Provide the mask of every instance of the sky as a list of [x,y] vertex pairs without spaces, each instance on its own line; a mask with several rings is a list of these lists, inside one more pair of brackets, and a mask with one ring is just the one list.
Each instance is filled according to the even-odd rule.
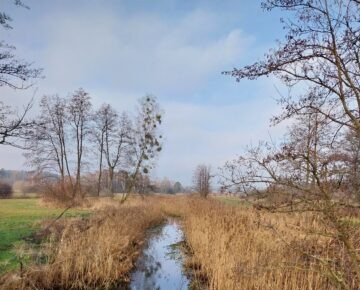
[[[233,78],[220,73],[254,62],[260,58],[284,36],[279,12],[264,12],[260,6],[260,1],[238,0],[157,0],[151,1],[123,0],[51,0],[23,0],[31,9],[17,8],[11,0],[1,0],[1,11],[6,11],[12,18],[12,30],[1,30],[1,39],[16,46],[16,55],[44,69],[45,78],[37,81],[31,88],[24,91],[0,87],[0,100],[19,109],[33,97],[38,100],[45,94],[57,94],[65,96],[81,87],[90,93],[95,107],[108,102],[120,111],[132,111],[139,98],[147,94],[155,95],[165,113],[162,131],[165,139],[163,150],[160,155],[153,176],[157,178],[164,177],[190,185],[196,164],[210,164],[214,171],[226,161],[234,158],[243,151],[246,145],[271,137],[278,138],[284,133],[285,125],[270,127],[269,118],[281,111],[276,101],[283,86],[272,77],[237,83]],[[20,150],[6,146],[0,146],[0,168],[13,169],[24,169],[25,160]]]

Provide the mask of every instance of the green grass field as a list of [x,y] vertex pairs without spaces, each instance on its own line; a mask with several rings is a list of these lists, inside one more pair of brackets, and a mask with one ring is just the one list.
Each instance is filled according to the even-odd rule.
[[[49,208],[39,205],[39,199],[0,199],[0,274],[19,266],[14,249],[14,247],[19,243],[24,242],[24,238],[30,235],[39,229],[39,221],[46,219],[57,217],[64,209]],[[90,214],[90,212],[86,210],[74,209],[69,209],[64,215],[64,217],[73,217],[86,216]]]

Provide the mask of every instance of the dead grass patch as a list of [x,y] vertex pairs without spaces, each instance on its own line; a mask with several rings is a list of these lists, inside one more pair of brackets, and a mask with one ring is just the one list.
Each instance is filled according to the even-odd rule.
[[93,289],[98,286],[108,288],[117,283],[126,282],[130,271],[133,267],[134,263],[140,252],[146,229],[159,223],[164,219],[161,210],[156,204],[150,204],[140,201],[133,201],[128,204],[120,206],[104,206],[93,216],[88,219],[79,220],[76,222],[66,221],[61,230],[57,229],[42,246],[42,252],[46,254],[46,263],[42,265],[33,265],[18,275],[10,274],[2,278],[3,289]]
[[[12,274],[5,279],[5,289],[92,289],[98,286],[109,288],[119,282],[126,282],[142,247],[147,229],[161,222],[165,216],[175,216],[181,219],[186,240],[188,255],[185,266],[193,279],[192,286],[196,289],[306,289],[341,289],[330,273],[332,271],[347,282],[351,289],[358,289],[346,252],[339,241],[331,235],[331,229],[325,226],[319,216],[312,214],[275,214],[242,207],[229,206],[215,200],[181,196],[171,197],[155,196],[144,199],[134,197],[121,206],[115,199],[91,199],[91,206],[98,212],[88,219],[75,222],[67,221],[51,234],[47,242],[42,247],[43,255],[46,259],[46,264],[33,266],[22,273],[22,277]],[[356,246],[360,248],[360,233],[357,223],[351,223],[350,232]],[[313,257],[320,257],[330,262],[331,268],[326,267]]]
[[[177,197],[176,203],[173,199],[159,198],[165,212],[183,216],[183,227],[187,242],[191,254],[185,264],[194,278],[193,284],[194,288],[221,289],[341,289],[331,274],[331,271],[347,282],[351,289],[358,289],[358,285],[349,265],[349,258],[340,242],[332,236],[331,230],[323,224],[320,216],[308,213],[304,214],[293,213],[285,214],[277,214],[255,210],[250,208],[229,206],[215,200],[208,200],[196,198]],[[350,231],[356,246],[360,244],[359,230],[355,228]],[[325,261],[329,261],[330,269],[313,257],[319,257]]]

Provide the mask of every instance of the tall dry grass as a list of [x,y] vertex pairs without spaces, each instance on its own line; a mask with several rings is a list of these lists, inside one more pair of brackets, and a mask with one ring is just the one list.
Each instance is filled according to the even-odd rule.
[[[128,274],[133,267],[134,263],[140,252],[145,237],[146,229],[162,222],[163,216],[159,206],[139,200],[123,205],[116,205],[116,201],[112,201],[112,205],[109,206],[107,201],[94,216],[87,220],[67,223],[60,232],[57,237],[53,235],[43,246],[42,251],[47,253],[47,263],[43,265],[32,265],[20,275],[10,274],[2,278],[2,289],[94,289],[100,286],[105,289],[128,280]],[[100,207],[95,203],[94,207]]]
[[[214,200],[178,198],[176,203],[172,198],[167,200],[162,198],[160,202],[167,213],[184,216],[183,227],[191,254],[187,262],[187,266],[194,276],[193,283],[194,288],[222,289],[340,289],[347,286],[351,289],[359,289],[354,274],[351,270],[349,259],[343,246],[331,234],[331,230],[322,223],[321,217],[313,214],[277,214],[226,205]],[[351,232],[358,247],[360,240],[359,231]],[[348,285],[343,284],[335,278],[343,279]]]
[[[113,199],[103,199],[93,202],[92,207],[98,211],[93,217],[86,221],[66,222],[58,232],[42,249],[47,253],[48,263],[40,266],[33,266],[23,272],[21,277],[7,275],[3,289],[92,289],[96,287],[109,288],[118,282],[126,282],[142,247],[145,237],[146,229],[161,222],[165,216],[178,216],[181,220],[189,253],[185,265],[191,275],[194,289],[301,289],[337,289],[344,288],[337,279],[344,279],[349,289],[358,289],[345,249],[338,240],[331,235],[331,228],[326,227],[319,216],[312,214],[277,214],[239,207],[225,205],[218,201],[186,197],[171,197],[157,196],[144,199],[129,199],[124,205],[117,205]],[[360,249],[360,237],[358,227],[354,227],[351,233],[355,245]]]

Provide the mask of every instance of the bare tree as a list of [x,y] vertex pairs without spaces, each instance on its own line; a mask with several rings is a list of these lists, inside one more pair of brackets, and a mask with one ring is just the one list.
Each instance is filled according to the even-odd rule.
[[104,149],[105,137],[106,131],[114,130],[115,120],[117,116],[116,112],[112,108],[109,104],[104,104],[95,112],[94,116],[95,124],[93,134],[95,138],[99,152],[100,156],[99,161],[99,172],[98,179],[97,192],[98,196],[100,195],[102,172],[103,161]]
[[11,145],[16,147],[23,148],[23,146],[17,142],[20,138],[24,140],[27,136],[26,132],[32,127],[33,121],[26,120],[26,116],[32,106],[32,101],[27,104],[24,108],[22,112],[19,114],[13,109],[9,106],[7,106],[2,102],[0,100],[0,145]]
[[161,142],[162,136],[159,132],[159,128],[161,124],[163,114],[155,97],[148,95],[139,100],[138,114],[135,123],[134,130],[132,130],[130,155],[131,157],[131,170],[129,175],[128,188],[122,198],[123,203],[133,191],[136,185],[136,182],[139,174],[148,174],[153,167],[158,154],[162,150],[162,146]]
[[36,167],[39,172],[54,172],[55,174],[59,174],[62,188],[64,188],[64,184],[67,179],[72,186],[73,184],[69,163],[69,132],[66,100],[56,95],[52,96],[44,96],[40,102],[40,114],[37,118],[34,127],[29,136],[26,147],[28,151],[25,155],[27,158],[28,162],[32,167]]
[[164,179],[158,181],[157,183],[157,187],[160,193],[164,193],[169,194],[167,193],[172,193],[173,190],[172,181],[171,181],[166,177],[162,178]]
[[198,165],[194,172],[193,179],[194,188],[197,193],[202,197],[206,198],[209,194],[211,191],[211,168],[209,165],[205,165],[201,164],[203,165]]
[[[268,0],[263,2],[263,7],[268,10],[280,9],[290,14],[289,20],[284,20],[284,25],[287,32],[285,41],[266,55],[265,59],[247,66],[224,73],[234,76],[238,82],[243,79],[255,79],[262,76],[274,75],[284,82],[290,89],[298,84],[302,85],[302,93],[281,97],[280,102],[283,106],[283,114],[272,119],[275,124],[287,118],[305,116],[312,112],[308,130],[304,140],[309,141],[308,146],[302,146],[293,142],[286,142],[279,147],[265,142],[257,147],[249,148],[248,153],[225,165],[224,183],[234,186],[237,191],[252,193],[267,193],[270,189],[281,190],[294,196],[289,200],[285,200],[279,205],[272,205],[263,207],[271,210],[292,211],[311,211],[320,214],[325,227],[333,233],[332,238],[346,249],[349,268],[338,269],[334,266],[337,261],[327,261],[324,257],[308,256],[327,266],[329,276],[336,285],[346,289],[351,289],[352,285],[351,279],[355,274],[356,284],[360,284],[360,258],[352,233],[355,229],[343,221],[347,218],[346,213],[352,210],[358,212],[358,204],[339,195],[343,187],[344,176],[348,170],[342,151],[333,144],[346,127],[360,134],[360,26],[360,6],[358,1],[348,0]],[[318,144],[323,133],[319,133],[319,124],[318,120],[322,120],[332,126],[326,143]],[[310,188],[304,172],[313,180]],[[299,134],[299,129],[294,135]]]
[[[28,80],[37,78],[41,77],[42,69],[32,68],[32,64],[16,58],[14,54],[15,47],[7,44],[2,40],[0,40],[0,86],[7,86],[16,89],[24,89],[30,86],[25,84]],[[0,25],[5,29],[13,29],[9,22],[13,21],[11,18],[6,12],[0,12]],[[14,0],[14,4],[28,9],[28,7],[18,0]]]
[[[331,129],[331,125],[323,121],[327,118],[318,119],[314,118],[309,131],[306,123],[300,123],[293,125],[285,141],[279,145],[271,143],[262,142],[257,146],[248,148],[247,152],[234,160],[229,162],[223,167],[221,175],[222,187],[243,195],[253,202],[255,208],[284,213],[295,212],[302,214],[310,212],[319,219],[327,230],[323,233],[317,231],[316,235],[329,237],[347,250],[346,258],[350,268],[338,268],[334,271],[337,260],[331,259],[318,255],[309,254],[308,258],[321,265],[326,267],[327,271],[323,275],[328,275],[335,285],[350,289],[354,278],[351,273],[356,273],[355,280],[360,281],[357,275],[358,255],[355,249],[355,240],[351,233],[355,230],[352,226],[343,222],[351,211],[358,211],[356,200],[352,200],[346,195],[342,194],[344,186],[344,177],[349,172],[344,155],[340,149],[343,143],[341,138],[335,141],[327,131]],[[308,235],[312,230],[302,227],[303,234]],[[298,122],[304,121],[302,116]]]
[[109,190],[112,195],[114,192],[114,173],[116,168],[120,166],[121,160],[125,168],[130,159],[129,155],[130,153],[130,147],[132,142],[131,138],[132,130],[133,130],[131,121],[127,114],[124,113],[116,120],[114,132],[109,130],[105,131],[105,142],[104,151],[108,167],[109,173],[109,184],[110,186]]
[[[0,24],[3,28],[8,29],[12,29],[12,27],[9,22],[13,21],[12,20],[12,19],[9,14],[8,14],[5,12],[0,12]],[[14,0],[11,2],[14,2],[14,5],[28,9],[29,9],[29,7],[25,5],[22,1],[18,0]]]
[[283,97],[279,100],[284,108],[284,113],[273,120],[278,122],[286,118],[306,112],[309,108],[316,111],[341,127],[345,126],[360,131],[360,85],[359,81],[360,69],[360,30],[358,25],[360,12],[360,6],[357,1],[349,0],[342,1],[330,0],[315,0],[311,1],[305,0],[269,0],[263,2],[263,7],[268,10],[280,9],[289,13],[291,18],[283,23],[287,32],[286,41],[268,53],[264,59],[248,66],[225,73],[233,76],[239,81],[246,78],[252,79],[273,74],[290,87],[300,84],[307,88],[305,93],[293,96]]
[[[36,68],[32,68],[31,64],[19,59],[15,57],[14,53],[15,47],[7,44],[2,40],[0,40],[0,87],[5,86],[16,89],[23,89],[27,88],[32,84],[26,84],[29,80],[41,77],[42,69]],[[24,129],[28,129],[32,125],[32,121],[27,121],[25,118],[32,105],[32,101],[30,101],[24,108],[23,112],[19,114],[2,102],[0,102],[0,145],[10,145],[19,147],[23,147],[15,142],[19,136],[23,137],[27,135],[24,133]],[[0,24],[3,29],[12,29],[10,23],[12,20],[8,14],[0,11]],[[14,4],[21,7],[29,8],[20,1],[15,0]]]
[[344,175],[344,182],[347,188],[346,188],[345,192],[349,194],[349,198],[354,199],[360,202],[360,134],[353,130],[348,130],[345,134],[342,144],[340,153],[341,151],[344,156],[344,161],[346,165],[347,171]]
[[80,89],[74,92],[69,101],[68,108],[69,119],[76,142],[76,168],[75,189],[74,193],[80,194],[83,196],[81,189],[81,169],[86,139],[88,138],[91,118],[91,109],[92,107],[89,94],[80,88]]
[[[99,143],[100,148],[105,157],[107,164],[109,182],[108,183],[109,187],[108,190],[112,195],[114,192],[114,174],[116,169],[123,160],[124,166],[127,161],[129,153],[129,146],[131,142],[132,126],[131,120],[125,112],[119,117],[116,111],[109,105],[105,105],[100,110],[98,116],[101,120],[102,128],[101,138],[98,138],[100,142]],[[102,162],[102,156],[99,161]],[[99,175],[99,183],[101,179]]]
[[[36,168],[42,173],[46,172],[59,177],[64,193],[69,191],[68,180],[71,186],[71,198],[66,198],[66,201],[71,201],[78,195],[83,198],[85,193],[81,187],[81,180],[84,169],[84,155],[94,141],[99,152],[99,173],[97,183],[97,192],[98,196],[105,176],[107,189],[113,194],[116,186],[116,190],[120,189],[125,192],[122,201],[123,203],[132,191],[141,188],[145,192],[144,186],[150,182],[146,175],[154,166],[157,155],[161,150],[159,127],[162,115],[160,108],[154,97],[146,97],[141,99],[135,127],[126,112],[120,115],[109,105],[104,105],[93,114],[89,95],[82,88],[68,98],[61,98],[57,96],[43,96],[40,105],[41,111],[33,130],[29,132],[29,138],[27,142],[28,151],[26,155],[29,164]],[[88,174],[87,186],[89,190],[94,174]],[[107,166],[104,170],[104,160]],[[57,190],[56,195],[61,193]],[[141,185],[137,186],[138,181]]]
[[137,178],[134,189],[136,192],[142,195],[146,194],[152,191],[153,191],[154,187],[151,183],[151,181],[148,175],[139,173],[137,177]]

